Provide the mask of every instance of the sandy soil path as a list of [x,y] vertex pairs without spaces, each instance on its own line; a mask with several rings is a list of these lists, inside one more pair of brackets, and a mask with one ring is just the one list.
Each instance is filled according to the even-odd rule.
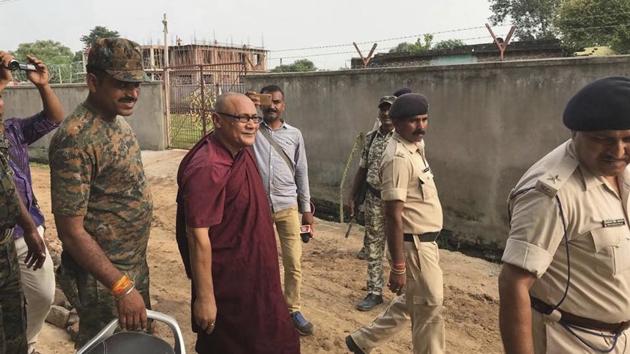
[[[368,313],[357,312],[353,306],[364,296],[366,264],[354,256],[361,246],[363,229],[355,226],[349,238],[344,239],[345,225],[318,220],[316,238],[304,246],[303,267],[303,312],[316,326],[316,335],[302,338],[302,352],[306,354],[325,353],[347,353],[343,338],[363,324],[367,324],[384,308],[385,304]],[[186,151],[171,150],[160,152],[144,152],[143,156],[146,172],[150,180],[155,206],[153,225],[149,248],[149,264],[151,268],[151,290],[154,309],[175,317],[184,331],[188,352],[193,353],[195,337],[190,328],[189,282],[185,275],[174,238],[175,222],[176,169]],[[445,310],[447,333],[447,352],[452,353],[501,353],[501,348],[498,327],[498,293],[496,284],[499,266],[482,260],[465,256],[459,253],[441,250],[441,263],[445,277]],[[46,165],[33,165],[33,177],[35,189],[47,219],[47,241],[53,254],[58,254],[60,246],[50,211],[49,171]],[[64,354],[74,352],[69,337],[64,331],[47,325],[40,337],[39,350],[44,354]],[[376,349],[373,353],[411,353],[410,328],[409,324],[389,342]],[[168,338],[166,328],[159,328],[159,333]],[[391,299],[391,293],[387,292],[387,300]]]

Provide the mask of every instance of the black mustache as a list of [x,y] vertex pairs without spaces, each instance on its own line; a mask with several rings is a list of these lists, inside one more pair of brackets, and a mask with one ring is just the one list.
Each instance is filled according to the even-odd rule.
[[423,134],[423,135],[427,133],[426,132],[425,130],[417,130],[413,132],[414,135]]
[[119,101],[124,103],[131,102],[135,102],[138,100],[132,97],[125,97],[119,100]]

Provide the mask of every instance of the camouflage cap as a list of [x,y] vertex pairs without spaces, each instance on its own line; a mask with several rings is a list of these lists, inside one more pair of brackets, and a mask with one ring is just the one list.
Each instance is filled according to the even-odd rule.
[[142,62],[142,56],[140,46],[135,42],[122,38],[99,38],[89,50],[88,59],[88,68],[101,70],[107,73],[117,80],[128,82],[140,82],[147,81],[148,79],[143,69]]
[[387,103],[391,105],[393,104],[397,97],[393,96],[384,96],[380,98],[378,106],[379,108],[385,103]]

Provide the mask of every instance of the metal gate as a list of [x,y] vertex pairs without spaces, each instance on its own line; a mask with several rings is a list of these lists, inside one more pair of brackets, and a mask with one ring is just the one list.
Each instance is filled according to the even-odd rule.
[[242,62],[231,63],[175,66],[169,67],[169,86],[168,90],[170,99],[169,118],[169,147],[176,148],[189,149],[202,137],[212,130],[211,114],[217,96],[225,92],[245,92],[243,77],[246,73],[246,65]]

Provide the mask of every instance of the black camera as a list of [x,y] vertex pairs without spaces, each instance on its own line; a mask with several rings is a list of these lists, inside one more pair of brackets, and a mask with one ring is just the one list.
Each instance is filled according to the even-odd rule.
[[37,69],[35,65],[31,64],[26,64],[20,63],[16,60],[14,59],[9,62],[8,67],[9,69],[13,71],[17,70],[30,71],[36,71]]

